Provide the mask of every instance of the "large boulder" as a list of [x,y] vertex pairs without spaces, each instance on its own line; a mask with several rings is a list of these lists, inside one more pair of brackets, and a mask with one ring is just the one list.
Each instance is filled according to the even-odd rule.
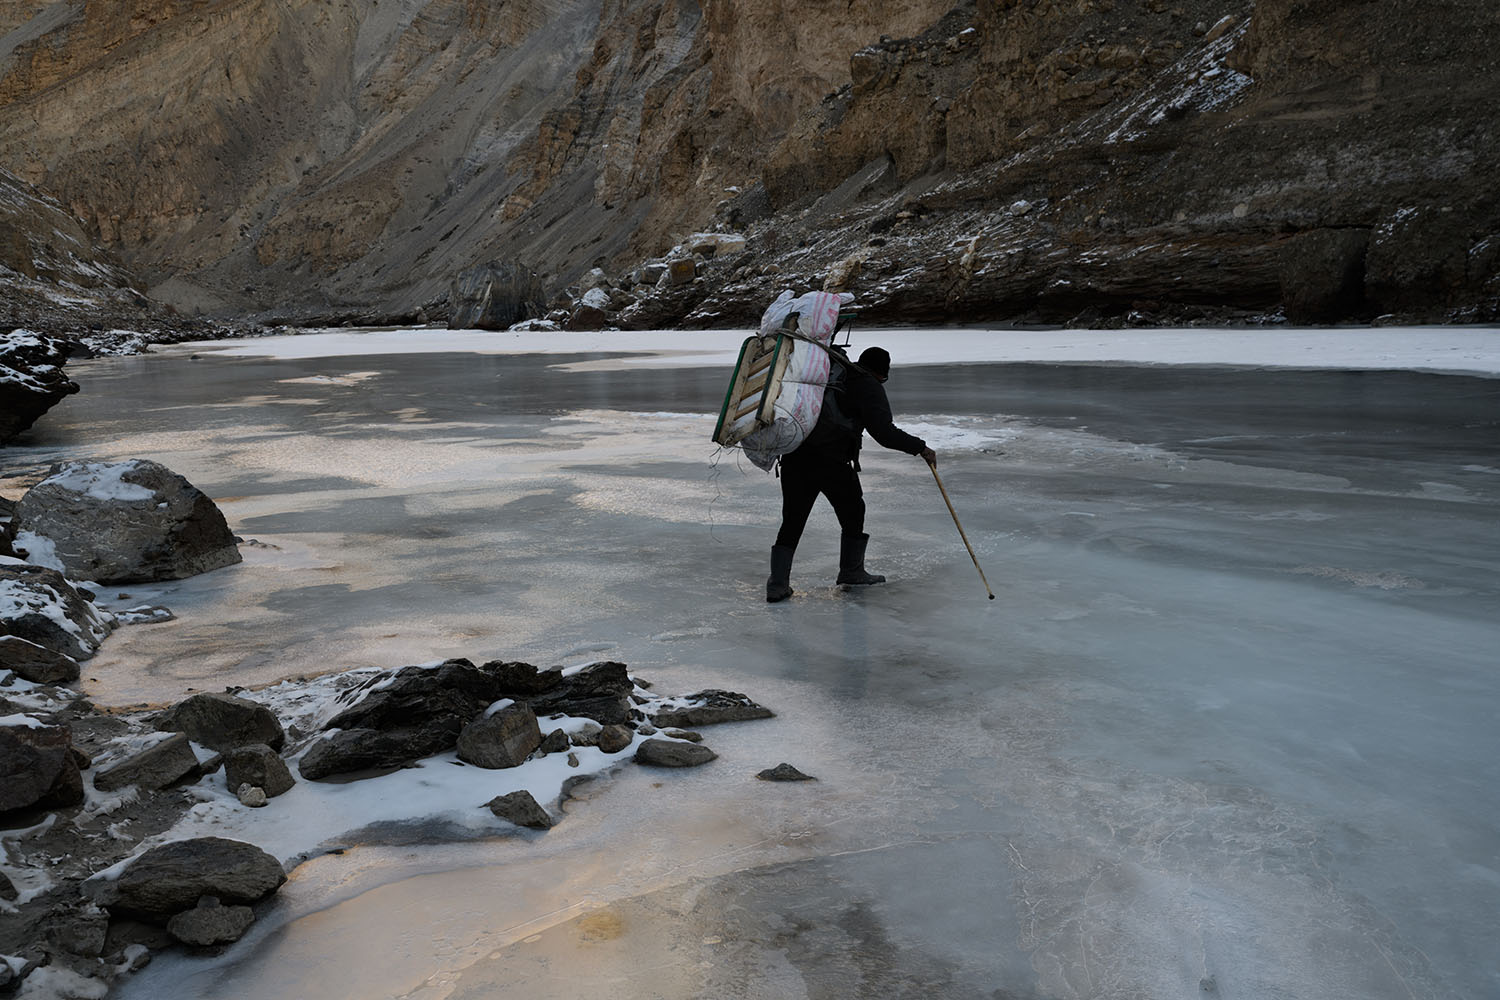
[[56,570],[40,566],[21,564],[0,564],[0,635],[13,636],[76,660],[91,658],[115,625],[113,620],[94,606],[88,593],[74,587]]
[[64,397],[79,390],[79,386],[65,376],[61,368],[68,358],[68,346],[65,341],[24,330],[12,330],[0,334],[0,446],[32,426],[39,417]]
[[52,467],[49,477],[29,490],[16,507],[15,521],[17,544],[32,550],[32,560],[56,566],[73,578],[110,583],[131,583],[181,579],[242,561],[224,517],[212,500],[182,477],[155,462],[137,459],[118,463],[72,462]]
[[518,262],[492,262],[464,271],[455,278],[450,287],[448,329],[506,330],[513,324],[529,319],[545,317],[547,313],[545,284],[538,275]]
[[280,722],[273,712],[264,705],[232,694],[200,693],[189,697],[161,713],[154,721],[155,728],[161,731],[185,733],[190,739],[214,750],[223,751],[255,744],[264,744],[275,750],[281,749],[285,742],[285,734]]
[[210,837],[172,842],[147,851],[130,863],[115,881],[97,878],[84,883],[85,893],[115,914],[161,923],[182,912],[194,908],[202,896],[211,896],[231,905],[250,906],[273,893],[287,880],[281,864],[271,855],[251,844],[222,838]]
[[75,756],[70,752],[71,734],[67,727],[47,725],[29,716],[18,715],[0,717],[0,826],[8,815],[38,808],[62,808],[82,803],[84,796],[81,773]]

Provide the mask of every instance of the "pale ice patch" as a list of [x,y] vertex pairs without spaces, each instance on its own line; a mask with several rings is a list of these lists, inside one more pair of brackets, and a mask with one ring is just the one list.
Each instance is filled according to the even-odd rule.
[[278,380],[278,384],[325,384],[345,386],[356,385],[382,374],[378,371],[357,371],[336,375],[316,375]]
[[1360,570],[1342,567],[1305,565],[1293,568],[1287,572],[1297,575],[1308,575],[1348,583],[1361,588],[1373,588],[1387,591],[1415,589],[1422,589],[1426,586],[1421,581],[1394,570]]
[[993,418],[942,417],[923,415],[909,421],[897,419],[898,426],[925,441],[929,447],[937,451],[979,451],[1000,443],[1012,440],[1020,433],[1016,428],[996,427]]

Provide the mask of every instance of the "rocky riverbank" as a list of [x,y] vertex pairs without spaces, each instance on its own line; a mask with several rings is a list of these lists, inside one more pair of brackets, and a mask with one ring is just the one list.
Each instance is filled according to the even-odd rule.
[[[575,786],[622,766],[697,767],[717,759],[696,729],[773,715],[744,695],[715,689],[668,697],[618,661],[541,668],[521,661],[452,658],[393,669],[365,667],[292,678],[262,689],[195,692],[168,706],[96,706],[81,691],[82,668],[116,629],[172,621],[169,609],[131,605],[123,586],[208,572],[235,572],[238,544],[213,501],[155,462],[60,465],[8,510],[3,533],[10,554],[0,555],[0,995],[96,998],[163,948],[222,949],[242,937],[294,866],[314,855],[380,842],[536,835],[558,822]],[[785,764],[757,775],[765,780],[806,780]]]

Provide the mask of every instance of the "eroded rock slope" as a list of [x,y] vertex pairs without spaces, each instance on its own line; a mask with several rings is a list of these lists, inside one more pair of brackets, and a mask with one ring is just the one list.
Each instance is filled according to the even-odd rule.
[[1497,10],[1485,0],[1337,5],[1288,0],[971,0],[965,2],[650,0],[279,0],[0,2],[0,166],[53,194],[162,299],[190,311],[313,319],[443,319],[453,276],[490,260],[521,260],[559,293],[595,266],[619,277],[706,229],[746,234],[745,250],[706,262],[691,283],[629,288],[598,321],[632,324],[747,322],[783,284],[848,286],[882,319],[1143,322],[1189,319],[1488,319],[1497,316],[1500,209],[1487,177],[1497,149],[1492,109]]

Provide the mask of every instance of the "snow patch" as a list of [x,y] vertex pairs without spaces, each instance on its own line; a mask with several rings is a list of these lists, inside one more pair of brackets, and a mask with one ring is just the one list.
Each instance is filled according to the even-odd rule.
[[50,477],[39,485],[50,485],[101,500],[133,502],[152,499],[155,494],[151,489],[140,485],[125,482],[122,476],[138,467],[132,462],[113,463],[80,462],[70,464],[66,471]]

